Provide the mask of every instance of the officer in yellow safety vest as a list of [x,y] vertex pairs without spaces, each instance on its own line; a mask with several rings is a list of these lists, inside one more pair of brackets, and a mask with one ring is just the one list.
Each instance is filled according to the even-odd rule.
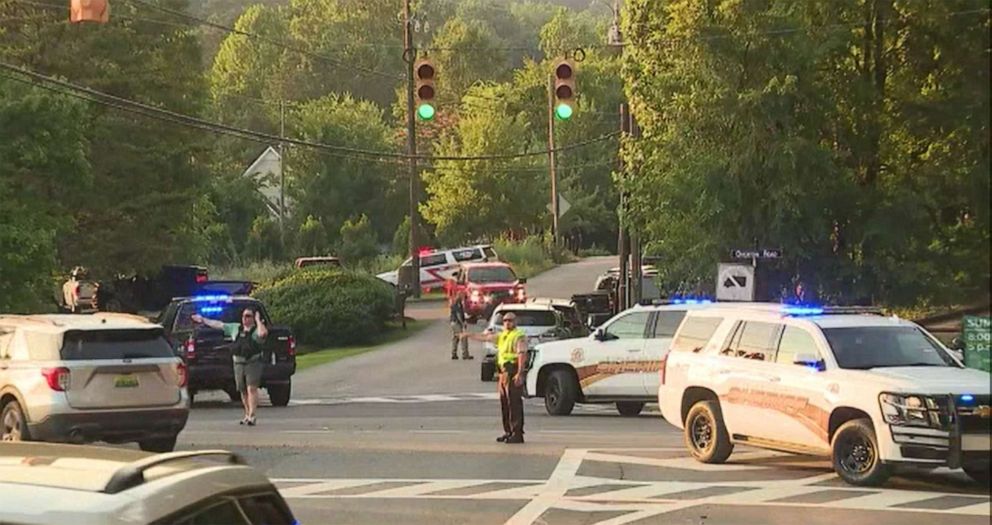
[[524,426],[523,397],[526,380],[527,339],[523,331],[516,327],[516,316],[511,312],[502,317],[503,330],[498,334],[479,334],[463,333],[462,335],[478,341],[495,341],[497,349],[496,363],[500,373],[498,385],[501,407],[504,435],[497,438],[498,442],[513,444],[523,443]]

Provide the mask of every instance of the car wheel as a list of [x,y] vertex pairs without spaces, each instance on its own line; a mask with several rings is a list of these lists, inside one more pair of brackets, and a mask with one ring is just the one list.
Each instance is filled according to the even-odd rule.
[[719,404],[714,401],[698,401],[689,411],[685,421],[684,430],[684,441],[691,455],[698,461],[705,463],[721,464],[727,460],[733,451],[734,446],[730,441],[728,432],[723,422]]
[[178,435],[173,435],[171,436],[142,440],[138,441],[139,448],[143,451],[161,453],[172,452],[175,448]]
[[553,370],[548,378],[544,396],[546,410],[549,415],[570,415],[578,397],[579,387],[573,374],[565,370]]
[[291,397],[291,383],[287,382],[288,383],[269,386],[266,388],[272,405],[275,406],[284,407],[288,405]]
[[990,484],[990,468],[992,465],[988,464],[979,466],[973,465],[967,465],[962,468],[968,476],[976,482],[988,488]]
[[10,401],[3,409],[0,413],[0,441],[7,442],[30,441],[30,435],[23,411],[17,401]]
[[621,416],[632,417],[639,415],[642,411],[645,405],[645,402],[617,402],[616,407]]
[[848,421],[841,426],[834,435],[832,445],[832,461],[835,472],[847,483],[858,486],[876,486],[885,482],[891,474],[890,469],[881,462],[876,436],[871,421],[865,418]]

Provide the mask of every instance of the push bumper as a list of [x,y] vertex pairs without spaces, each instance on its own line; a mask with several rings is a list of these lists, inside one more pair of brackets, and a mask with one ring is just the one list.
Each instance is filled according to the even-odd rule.
[[889,428],[892,442],[887,463],[911,464],[930,467],[946,467],[954,469],[970,466],[988,468],[992,451],[992,420],[987,412],[981,413],[966,407],[955,407],[952,402],[949,412],[955,415],[947,419],[947,423],[941,429],[890,425]]
[[98,412],[86,412],[59,414],[53,414],[38,422],[28,424],[28,429],[33,439],[58,442],[81,443],[96,441],[119,442],[177,435],[185,426],[189,412],[187,408],[169,408],[167,409],[135,410],[121,410]]
[[[233,364],[217,364],[192,364],[188,366],[189,374],[188,390],[192,391],[209,390],[227,390],[235,388]],[[289,383],[296,367],[295,362],[287,363],[267,364],[263,371],[261,384],[262,388],[272,385]]]

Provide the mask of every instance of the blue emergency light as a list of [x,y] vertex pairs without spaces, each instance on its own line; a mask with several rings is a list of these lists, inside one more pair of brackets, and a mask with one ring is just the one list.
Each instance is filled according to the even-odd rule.
[[222,313],[225,307],[219,306],[205,306],[198,309],[200,314],[207,314]]
[[785,314],[793,316],[815,316],[824,314],[824,308],[820,307],[795,305],[797,306],[786,306],[783,311]]
[[968,394],[964,394],[959,397],[960,401],[964,403],[972,403],[975,399],[973,395]]
[[229,302],[232,300],[232,296],[228,295],[205,295],[201,296],[196,296],[191,299],[195,302]]

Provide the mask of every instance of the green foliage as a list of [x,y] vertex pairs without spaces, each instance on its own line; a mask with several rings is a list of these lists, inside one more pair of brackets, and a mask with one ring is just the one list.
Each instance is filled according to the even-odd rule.
[[254,295],[265,303],[272,317],[290,326],[301,343],[324,347],[368,343],[381,332],[394,309],[394,298],[390,286],[375,277],[348,272],[320,270],[303,270],[294,272],[281,279],[260,288]]
[[555,263],[548,254],[546,248],[546,244],[539,236],[531,236],[519,241],[506,238],[501,238],[493,242],[493,247],[501,260],[508,263],[513,267],[516,274],[521,278],[529,278],[553,267]]
[[373,258],[379,253],[376,244],[376,237],[368,218],[364,213],[357,220],[353,219],[345,221],[340,230],[340,240],[338,246],[338,254],[346,264]]
[[323,255],[328,252],[328,234],[322,222],[310,214],[304,222],[300,225],[296,240],[296,251],[303,256],[309,255],[314,256]]

